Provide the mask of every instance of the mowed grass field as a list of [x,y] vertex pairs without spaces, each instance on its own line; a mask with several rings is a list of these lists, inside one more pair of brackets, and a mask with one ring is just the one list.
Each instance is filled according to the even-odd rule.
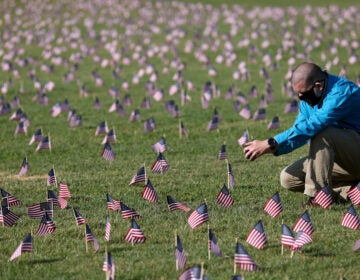
[[[266,139],[290,127],[297,114],[284,114],[285,104],[294,98],[283,86],[289,81],[287,75],[293,66],[305,60],[312,60],[335,74],[343,73],[354,82],[360,73],[357,61],[353,62],[359,53],[359,6],[350,6],[346,2],[325,4],[315,1],[309,6],[287,6],[282,2],[259,2],[256,7],[246,3],[167,2],[127,1],[31,1],[4,1],[1,5],[1,74],[3,103],[10,102],[18,96],[21,105],[0,117],[0,188],[19,198],[22,204],[9,209],[21,217],[12,227],[0,227],[0,265],[1,279],[104,279],[102,268],[106,251],[111,252],[116,269],[116,279],[177,279],[189,267],[201,264],[208,279],[229,279],[237,273],[247,279],[360,279],[358,267],[358,253],[351,250],[359,237],[358,231],[341,226],[340,221],[350,204],[334,205],[329,209],[310,209],[309,214],[315,230],[312,243],[304,245],[301,255],[296,252],[292,257],[289,248],[281,249],[281,224],[292,227],[299,216],[304,213],[305,195],[286,192],[279,184],[279,173],[285,166],[307,154],[307,146],[280,157],[267,155],[252,163],[245,160],[238,139],[247,128],[251,139]],[[55,169],[57,180],[68,183],[71,195],[66,209],[54,208],[55,231],[49,236],[35,236],[41,220],[28,218],[27,206],[47,200],[47,189],[59,192],[55,185],[47,186],[47,175],[51,168]],[[136,221],[146,237],[145,243],[133,245],[123,240],[131,221],[122,219],[121,212],[108,210],[106,202],[106,193],[136,210],[142,217]],[[192,230],[186,221],[191,212],[168,211],[167,194],[189,206],[192,211],[206,201],[210,221]],[[273,101],[267,103],[265,120],[244,119],[232,107],[239,91],[248,99],[252,114],[258,109],[261,97],[266,95],[270,85]],[[231,208],[226,209],[216,204],[216,196],[227,181],[227,163],[218,159],[219,150],[225,142],[228,160],[232,167],[236,186],[230,192],[235,201]],[[116,131],[117,141],[111,145],[116,159],[110,162],[101,157],[103,135],[95,135],[96,128],[103,121]],[[158,203],[149,202],[140,196],[145,184],[128,185],[143,164],[158,196]],[[234,270],[234,257],[236,241],[241,244],[261,270],[254,272]],[[156,174],[149,169],[158,156],[151,147],[162,137],[166,139],[167,149],[163,154],[171,167],[163,174]],[[82,126],[69,128],[68,111],[52,118],[51,107],[66,100],[82,119]],[[244,242],[258,220],[263,222],[267,243],[261,251]],[[77,226],[73,213],[74,207],[79,209],[100,245],[100,250],[94,254],[91,242],[86,244],[84,226]],[[176,83],[174,76],[181,68],[184,81],[193,83],[194,89],[187,88],[187,82],[181,87],[192,99],[184,105],[181,101],[181,89],[172,96],[169,88]],[[284,211],[274,219],[262,210],[266,202],[278,190]],[[10,263],[8,259],[29,231],[33,234],[33,253],[25,253]],[[28,145],[31,137],[39,127],[51,140],[51,150],[35,151],[36,144]],[[31,121],[26,134],[14,134],[18,123],[8,119],[19,107]],[[30,77],[30,72],[43,87],[50,81],[55,85],[52,90],[44,91],[49,100],[46,106],[33,99],[39,91]],[[185,269],[176,270],[175,234],[181,238],[187,259]],[[208,256],[208,225],[214,232],[224,257]],[[203,85],[210,81],[219,91],[219,96],[213,95],[206,109],[202,108]],[[158,73],[153,86],[164,91],[164,98],[157,102],[145,88],[153,73]],[[125,116],[108,110],[117,99],[122,103],[126,93],[132,97],[132,105],[124,106]],[[179,106],[179,116],[175,118],[165,110],[164,104],[172,99]],[[217,130],[206,131],[216,108],[222,119]],[[105,218],[108,214],[112,225],[110,241],[105,241]],[[144,121],[151,117],[156,121],[156,130],[144,132]],[[233,75],[244,63],[249,77],[237,80]],[[28,159],[30,170],[23,176],[17,176],[24,157]],[[280,120],[280,129],[267,130],[267,125],[277,115]],[[129,122],[130,113],[139,108],[141,121]],[[179,136],[179,121],[184,123],[190,137]],[[145,109],[140,106],[146,97],[151,100],[152,108]],[[111,87],[118,87],[119,97],[111,97],[108,92]],[[250,88],[255,85],[258,91],[257,97],[249,97]],[[94,72],[103,80],[103,86],[95,85]],[[235,90],[231,99],[224,98],[231,85]],[[93,107],[96,96],[103,107],[97,111]],[[263,68],[269,74],[268,82],[260,73]],[[89,95],[80,95],[80,88],[85,87]],[[216,76],[208,75],[211,68],[216,68]],[[135,75],[139,75],[139,83],[132,82]],[[122,87],[125,82],[129,83],[129,89]]]

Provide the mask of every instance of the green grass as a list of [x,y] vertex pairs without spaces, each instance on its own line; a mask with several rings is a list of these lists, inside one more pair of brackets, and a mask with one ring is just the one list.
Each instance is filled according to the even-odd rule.
[[[179,39],[179,56],[186,65],[183,78],[194,81],[197,90],[189,93],[193,101],[181,107],[179,94],[172,97],[167,94],[176,70],[170,68],[169,74],[161,74],[164,64],[158,57],[148,59],[160,73],[156,86],[166,92],[163,102],[153,101],[152,109],[140,109],[142,122],[130,123],[128,119],[131,111],[139,107],[146,94],[144,87],[148,75],[143,76],[139,85],[131,85],[131,78],[142,67],[135,62],[123,66],[120,80],[113,80],[110,67],[102,68],[89,56],[84,57],[75,76],[89,89],[89,97],[80,97],[77,82],[63,83],[63,74],[73,66],[56,66],[53,74],[41,71],[43,46],[34,42],[28,45],[24,41],[20,44],[26,52],[19,57],[32,57],[40,61],[35,65],[19,68],[21,79],[12,78],[14,84],[4,96],[8,102],[16,95],[21,98],[21,107],[31,120],[27,135],[14,135],[16,123],[8,120],[10,115],[0,116],[0,187],[21,199],[22,205],[10,209],[22,218],[14,226],[0,228],[0,270],[2,279],[102,279],[106,276],[101,270],[106,249],[111,252],[115,263],[117,279],[177,279],[183,271],[176,271],[174,252],[175,231],[180,236],[187,256],[187,267],[203,264],[206,274],[211,279],[229,279],[232,275],[236,240],[242,244],[261,269],[257,272],[240,272],[248,279],[357,279],[360,275],[356,266],[358,255],[350,250],[358,237],[357,232],[340,226],[340,220],[349,205],[335,205],[329,210],[313,209],[309,211],[315,230],[312,243],[304,246],[302,255],[297,253],[291,258],[289,249],[281,254],[281,223],[291,227],[304,210],[300,207],[305,201],[304,195],[286,192],[279,184],[279,173],[287,165],[306,154],[307,146],[279,158],[267,155],[253,162],[246,161],[237,140],[247,128],[253,139],[265,139],[292,125],[295,115],[282,114],[287,98],[280,88],[288,69],[287,60],[293,55],[285,51],[278,70],[270,71],[275,100],[266,109],[267,119],[263,121],[244,120],[232,108],[232,100],[224,100],[224,94],[232,84],[246,96],[252,85],[257,85],[260,95],[265,93],[266,83],[258,74],[263,65],[261,50],[256,56],[256,62],[250,62],[247,48],[236,49],[238,58],[232,67],[213,63],[219,74],[211,80],[221,89],[221,97],[212,99],[208,110],[202,110],[200,99],[202,85],[210,79],[206,68],[183,50],[186,41],[192,38],[198,27],[201,31],[204,27],[203,21],[201,26],[180,26],[187,32],[185,37]],[[46,175],[53,166],[56,171],[57,178],[68,183],[72,196],[66,209],[55,208],[54,221],[57,227],[53,234],[43,237],[34,236],[34,250],[32,254],[25,253],[13,262],[7,262],[10,256],[28,232],[36,233],[40,220],[27,218],[27,206],[46,200]],[[224,257],[220,258],[213,255],[208,260],[207,243],[207,224],[192,230],[187,223],[189,213],[167,210],[166,195],[170,195],[194,209],[206,200],[209,211],[209,223],[217,238]],[[108,193],[136,210],[143,217],[137,221],[148,240],[143,244],[131,245],[123,240],[131,222],[121,219],[121,214],[107,210],[105,193]],[[236,184],[231,193],[236,202],[232,208],[224,209],[216,204],[216,196],[227,179],[226,163],[217,160],[218,151],[225,141]],[[300,14],[293,19],[300,25],[288,29],[300,39],[305,37],[312,41],[318,33],[323,34],[321,45],[311,52],[309,59],[325,64],[320,58],[322,52],[333,58],[328,52],[328,45],[338,34],[328,34],[324,26],[309,35],[304,35],[304,17]],[[114,100],[106,92],[113,84],[119,87],[124,80],[129,80],[133,105],[125,108],[127,116],[123,117],[107,112]],[[118,141],[112,147],[116,155],[115,161],[110,163],[100,157],[103,136],[95,136],[96,125],[105,120],[116,132]],[[129,186],[132,177],[144,163],[159,198],[159,204],[150,203],[141,197],[142,185]],[[32,100],[36,92],[26,73],[33,66],[42,84],[50,79],[56,83],[54,91],[48,93],[50,101],[48,106],[40,106]],[[79,12],[70,1],[65,1],[63,6],[57,5],[42,15],[64,25],[66,15],[80,17],[79,28],[84,31],[83,20],[89,11]],[[99,253],[86,252],[83,227],[76,226],[71,207],[77,207],[86,219],[100,245]],[[83,119],[83,126],[69,129],[66,112],[53,119],[49,112],[52,105],[66,99]],[[157,157],[151,147],[164,135],[169,149],[164,154],[171,168],[162,175],[152,173],[150,167]],[[268,241],[263,250],[257,250],[244,242],[248,233],[259,220],[263,222]],[[274,57],[284,33],[281,23],[271,19],[259,21],[269,23],[270,47],[266,50]],[[35,145],[27,145],[32,135],[40,126],[51,137],[52,151],[35,152]],[[189,138],[179,138],[178,130],[179,119],[173,118],[164,110],[164,102],[173,98],[180,107],[180,118],[189,132]],[[281,217],[272,218],[262,210],[267,199],[279,190],[284,211]],[[251,75],[251,80],[241,82],[232,80],[232,74],[240,60],[246,61]],[[211,120],[215,107],[223,118],[218,131],[206,132],[207,123]],[[347,63],[349,48],[339,46],[338,53],[341,63],[332,67],[330,72],[339,74],[342,63]],[[244,17],[244,26],[234,38],[234,43],[252,32],[251,20]],[[112,226],[111,241],[104,242],[105,215],[110,215]],[[157,129],[150,133],[144,133],[143,121],[151,116],[155,118]],[[30,171],[23,177],[16,176],[24,156],[29,159]],[[161,7],[148,7],[157,13],[176,12],[175,7],[164,1]],[[118,49],[138,43],[140,36],[125,41],[119,30]],[[267,124],[276,115],[280,116],[281,129],[266,131]],[[105,83],[105,87],[97,87],[90,74],[97,68]],[[29,31],[35,28],[31,20],[39,15],[24,14],[20,27],[26,30],[24,23],[30,23]],[[355,80],[359,73],[357,65],[347,65],[349,79]],[[339,35],[346,36],[352,32],[352,26],[346,18]],[[95,25],[97,30],[108,29],[124,30],[124,26],[100,24]],[[152,37],[152,43],[158,47],[166,43],[162,33]],[[284,6],[285,1],[256,2],[259,7],[267,5]],[[218,23],[219,35],[230,30],[221,17]],[[104,106],[97,112],[91,107],[97,95]],[[128,6],[133,23],[141,23],[139,14]],[[109,54],[101,43],[98,47],[98,55],[109,58]],[[112,16],[105,6],[98,8],[98,15]],[[69,48],[60,55],[66,58],[80,49]],[[15,26],[15,15],[7,28],[2,17],[1,31]],[[253,111],[258,107],[259,97],[249,100]],[[223,47],[219,47],[218,52],[206,51],[212,62]],[[90,46],[96,44],[83,33],[83,41]],[[8,72],[2,72],[2,79],[5,83],[12,75]],[[1,7],[13,13],[8,0]],[[313,6],[325,6],[324,1],[312,1]],[[28,93],[18,93],[22,81]],[[299,44],[296,51],[304,53],[304,47]],[[263,40],[259,38],[252,41],[258,46]],[[56,26],[56,36],[60,37],[60,27]],[[168,61],[175,56],[168,52]],[[339,5],[346,6],[347,1],[341,1]],[[193,15],[185,16],[188,23]],[[200,10],[201,15],[205,18],[205,10]],[[315,10],[309,13],[318,18]],[[167,24],[159,24],[164,31]],[[120,18],[124,15],[117,12],[116,17]],[[126,92],[120,89],[122,99]],[[190,1],[184,1],[184,6],[189,5]],[[338,16],[331,14],[333,21]],[[293,17],[287,14],[285,20]],[[68,47],[68,41],[61,44]]]

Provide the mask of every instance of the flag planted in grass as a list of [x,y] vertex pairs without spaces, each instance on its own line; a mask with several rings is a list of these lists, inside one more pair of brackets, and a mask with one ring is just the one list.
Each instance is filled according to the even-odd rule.
[[276,217],[283,211],[280,199],[279,194],[277,191],[272,197],[268,199],[263,209],[264,209],[264,211],[268,213],[271,217],[275,218]]
[[220,149],[218,155],[218,160],[223,160],[227,159],[226,145],[224,144],[223,144]]
[[108,126],[106,121],[102,121],[98,126],[95,132],[95,135],[106,134],[109,132]]
[[67,206],[67,200],[63,199],[65,198],[58,197],[56,193],[54,191],[50,190],[48,190],[48,196],[47,201],[53,204],[54,205],[58,206],[62,209],[66,208]]
[[105,241],[109,241],[110,239],[111,228],[110,217],[108,216],[106,216],[105,227]]
[[146,240],[146,238],[144,234],[137,223],[133,218],[131,221],[131,225],[126,234],[124,238],[125,240],[126,241],[132,243],[132,244],[137,243],[144,243]]
[[15,214],[8,209],[7,207],[1,206],[0,209],[0,223],[1,223],[5,226],[12,226],[16,221],[20,219],[20,217]]
[[46,136],[44,137],[43,137],[41,141],[38,144],[37,149],[36,147],[36,152],[42,150],[51,150],[51,143],[50,136]]
[[84,224],[86,225],[86,242],[89,243],[93,243],[93,247],[95,252],[97,252],[99,249],[99,245],[97,240],[91,230],[91,229],[88,224]]
[[112,280],[116,279],[115,278],[115,265],[113,261],[112,256],[110,252],[107,252],[106,255],[103,265],[102,270],[104,272],[107,274],[107,279]]
[[217,197],[216,202],[221,206],[226,208],[230,208],[234,203],[234,201],[230,194],[228,189],[226,185],[224,184],[220,191],[217,195]]
[[176,237],[176,242],[175,255],[177,264],[179,269],[183,269],[185,266],[187,260],[185,251],[183,248],[181,240],[178,234]]
[[9,261],[12,261],[22,255],[22,253],[28,252],[32,252],[33,246],[32,240],[32,236],[31,233],[28,233],[27,235],[17,248],[13,253],[10,258]]
[[133,218],[131,219],[137,218],[141,218],[141,215],[140,215],[133,209],[128,206],[124,203],[120,201],[120,209],[122,214],[122,218],[124,219]]
[[9,207],[19,205],[21,204],[21,201],[15,196],[2,189],[0,189],[1,196],[3,201],[5,202],[7,207]]
[[360,220],[358,216],[354,206],[352,205],[350,205],[346,212],[342,217],[341,221],[341,225],[348,228],[356,230],[360,228]]
[[53,168],[52,167],[48,173],[47,180],[47,186],[51,186],[51,184],[55,183],[56,185],[57,180],[55,172],[55,169]]
[[86,221],[84,217],[82,216],[77,208],[73,208],[74,215],[76,223],[79,226],[87,223],[86,222]]
[[204,223],[209,221],[208,212],[207,206],[206,203],[203,203],[190,214],[187,221],[191,228],[193,229],[203,224]]
[[22,164],[18,173],[18,176],[22,176],[26,174],[28,172],[29,168],[29,164],[26,157],[23,160]]
[[49,202],[43,202],[39,203],[28,206],[28,216],[31,218],[42,218],[45,214],[45,213],[51,217],[53,216],[53,204]]
[[158,142],[154,143],[152,146],[153,150],[158,154],[160,153],[164,153],[166,150],[167,149],[165,137],[161,137]]
[[347,194],[353,205],[355,205],[355,206],[360,204],[360,183],[358,183],[350,188],[350,189],[347,193]]
[[146,200],[150,201],[151,202],[157,203],[158,201],[158,197],[156,192],[150,180],[151,179],[148,179],[146,184],[142,192],[142,197]]
[[120,201],[115,199],[108,193],[106,195],[107,204],[107,208],[110,210],[115,211],[120,210]]
[[300,250],[303,245],[307,244],[312,242],[312,239],[310,235],[305,232],[301,231],[298,231],[294,241],[294,243],[291,249],[294,251]]
[[36,233],[37,236],[49,235],[55,231],[56,227],[54,223],[46,212],[42,218],[38,229]]
[[314,231],[314,230],[309,214],[307,210],[296,220],[296,221],[293,227],[294,232],[303,231],[307,233],[311,236]]
[[222,257],[222,255],[218,242],[214,233],[212,229],[209,229],[208,231],[209,235],[208,244],[208,250],[216,255],[220,257]]
[[60,182],[59,185],[59,197],[64,198],[64,199],[71,198],[71,194],[68,187],[67,183],[64,182]]
[[133,185],[137,183],[144,182],[146,181],[146,171],[145,166],[143,166],[138,169],[140,170],[138,170],[136,175],[134,175],[129,185]]
[[257,265],[244,248],[237,242],[236,245],[234,257],[234,264],[240,268],[241,270],[250,271],[256,271],[257,269]]
[[157,158],[156,160],[151,167],[151,170],[156,173],[161,173],[161,174],[167,171],[169,167],[169,163],[166,160],[163,154],[161,153],[159,153]]
[[281,241],[282,246],[285,246],[291,248],[293,245],[295,240],[292,232],[288,226],[284,224],[282,224],[282,228]]
[[205,279],[201,277],[202,275],[202,270],[200,266],[193,266],[185,271],[180,275],[179,280],[192,280]]
[[29,142],[29,145],[31,145],[35,142],[41,142],[43,138],[43,133],[41,128],[36,131],[35,132],[32,136]]
[[315,195],[314,202],[318,204],[325,209],[329,208],[330,206],[333,202],[331,190],[328,186],[325,186]]
[[251,230],[246,238],[246,242],[258,249],[263,249],[264,245],[266,244],[267,240],[262,222],[261,220],[257,222],[257,223],[252,230]]
[[167,199],[168,207],[169,211],[181,210],[187,212],[191,210],[189,207],[184,204],[177,201],[172,197],[169,195],[167,195]]
[[102,151],[101,156],[102,157],[107,160],[109,161],[113,161],[115,158],[115,154],[110,145],[109,142],[106,142]]

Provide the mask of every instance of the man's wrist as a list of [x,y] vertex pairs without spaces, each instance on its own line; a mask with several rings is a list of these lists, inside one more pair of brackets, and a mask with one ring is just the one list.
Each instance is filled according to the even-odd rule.
[[275,153],[277,149],[278,145],[275,139],[273,138],[269,138],[267,141],[267,142],[272,153]]

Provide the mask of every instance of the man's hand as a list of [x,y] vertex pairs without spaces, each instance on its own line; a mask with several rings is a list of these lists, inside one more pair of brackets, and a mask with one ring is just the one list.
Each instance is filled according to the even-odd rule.
[[270,147],[267,140],[261,140],[263,141],[258,140],[254,140],[254,141],[249,142],[244,145],[245,146],[243,150],[244,150],[245,158],[251,161],[253,161],[257,158],[267,153],[273,153],[274,151],[270,149]]

